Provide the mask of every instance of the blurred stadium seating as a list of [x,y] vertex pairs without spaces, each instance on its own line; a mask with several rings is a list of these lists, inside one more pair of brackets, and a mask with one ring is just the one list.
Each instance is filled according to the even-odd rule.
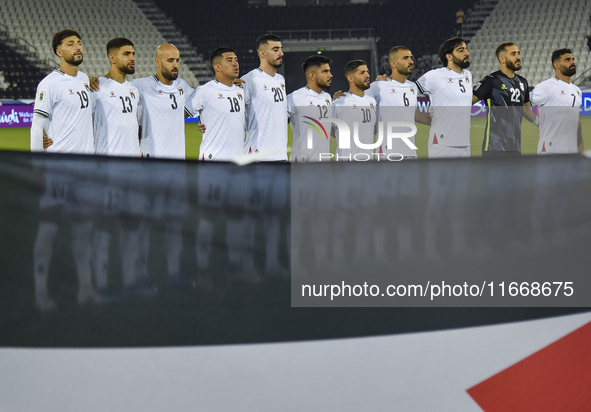
[[526,0],[518,3],[519,7],[509,0],[500,0],[494,10],[485,21],[481,28],[471,40],[469,47],[472,54],[472,65],[470,69],[475,80],[499,69],[499,64],[495,56],[495,48],[502,42],[513,41],[520,47],[523,67],[520,74],[528,79],[532,86],[554,75],[550,59],[552,51],[561,48],[571,48],[578,64],[578,73],[582,73],[591,67],[591,57],[587,46],[585,37],[589,29],[589,16],[591,12],[591,3],[583,0],[576,0],[565,2],[554,0]]
[[[98,2],[65,0],[58,0],[50,2],[37,2],[29,0],[5,0],[0,3],[0,21],[7,29],[9,36],[13,38],[21,37],[31,45],[31,50],[37,54],[39,60],[51,59],[56,65],[59,60],[55,57],[51,48],[51,40],[54,33],[65,28],[71,28],[79,31],[82,36],[85,49],[84,60],[82,70],[91,75],[103,74],[108,68],[108,61],[105,55],[105,44],[112,38],[120,36],[130,38],[135,44],[137,64],[136,74],[130,79],[150,76],[154,71],[153,57],[157,46],[165,42],[173,42],[179,45],[183,59],[191,58],[198,63],[196,53],[192,52],[190,46],[180,38],[174,30],[162,32],[152,21],[163,20],[168,28],[173,24],[148,3],[144,2],[103,0]],[[183,61],[180,70],[183,78],[192,86],[196,86],[198,82],[194,74]]]

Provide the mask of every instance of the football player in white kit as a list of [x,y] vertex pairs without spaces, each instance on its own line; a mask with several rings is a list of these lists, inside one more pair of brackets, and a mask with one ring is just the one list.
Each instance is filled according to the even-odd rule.
[[[93,263],[96,285],[104,302],[114,297],[108,283],[108,275],[109,245],[113,223],[121,214],[120,244],[124,291],[128,292],[132,288],[137,288],[135,271],[138,257],[140,216],[143,211],[143,203],[136,198],[142,191],[143,186],[141,182],[142,171],[139,162],[127,163],[106,163],[106,171],[110,180],[104,190],[104,206],[95,221],[93,241]],[[93,112],[96,152],[100,155],[140,157],[138,113],[139,90],[126,79],[127,74],[135,74],[135,50],[132,42],[125,38],[114,38],[107,43],[106,49],[111,68],[107,74],[99,78],[100,89],[93,93]]]
[[[246,153],[259,153],[259,159],[265,161],[287,162],[288,129],[287,106],[287,96],[285,88],[285,78],[276,71],[283,65],[283,50],[281,39],[273,34],[264,34],[257,39],[256,48],[260,61],[260,66],[243,76],[246,99],[247,136],[244,149]],[[265,184],[269,179],[256,179],[257,188],[263,191],[265,202],[270,209],[264,215],[264,227],[266,243],[266,275],[282,275],[286,272],[279,266],[279,239],[281,230],[280,213],[287,203],[288,186],[281,188],[282,184],[274,185]],[[275,168],[260,172],[268,178],[282,183],[285,179],[283,173],[276,173]],[[254,243],[254,223],[250,222],[245,230],[246,241],[249,245]]]
[[472,75],[467,69],[470,65],[469,52],[463,39],[457,37],[446,40],[440,47],[439,52],[440,60],[445,67],[431,70],[418,79],[416,83],[422,93],[429,95],[433,112],[433,117],[429,134],[428,149],[429,158],[438,157],[470,157],[470,126],[472,99]]
[[[413,72],[414,64],[412,52],[406,46],[395,46],[389,50],[389,62],[392,72],[389,77],[381,76],[377,80],[385,80],[373,82],[366,94],[375,98],[378,106],[378,120],[383,122],[392,121],[400,121],[410,123],[416,122],[431,125],[431,117],[421,112],[417,106],[417,99],[419,92],[418,86],[406,78]],[[388,149],[384,141],[380,148],[380,154],[398,153],[403,155],[404,159],[417,158],[416,150],[409,147],[400,139],[393,139],[392,144],[392,149]],[[415,145],[415,136],[408,139]]]
[[[359,141],[366,145],[372,145],[374,142],[374,134],[377,121],[376,111],[377,105],[375,98],[366,94],[366,90],[370,88],[370,79],[368,66],[364,60],[354,60],[349,62],[345,65],[344,72],[346,78],[349,84],[349,91],[342,96],[336,99],[333,104],[333,109],[335,117],[344,121],[349,127],[350,132],[352,136],[355,129],[358,129]],[[348,160],[352,161],[357,160],[356,156],[359,154],[359,161],[373,160],[373,149],[360,148],[351,138],[351,149],[343,149],[337,147],[336,160]],[[336,129],[336,136],[338,142],[339,136],[338,129]]]
[[[420,91],[429,95],[433,109],[433,117],[428,140],[428,158],[459,157],[470,157],[470,128],[472,97],[472,75],[467,69],[470,65],[469,52],[463,39],[456,37],[447,40],[440,46],[439,53],[440,60],[445,67],[432,70],[424,74],[417,82]],[[435,259],[439,258],[436,243],[436,237],[440,221],[441,212],[445,209],[447,200],[449,204],[448,208],[452,231],[452,249],[455,255],[468,252],[468,247],[465,237],[464,226],[465,197],[469,179],[469,163],[452,163],[436,162],[429,165],[429,200],[426,210],[425,228],[426,226],[425,247],[427,256]]]
[[[413,54],[406,46],[396,46],[389,49],[389,62],[392,74],[383,81],[372,82],[370,89],[366,93],[375,98],[378,106],[378,118],[384,125],[389,121],[398,121],[410,123],[418,122],[427,125],[431,124],[431,117],[420,111],[417,107],[419,90],[415,83],[407,79],[414,69]],[[419,170],[417,164],[409,164],[405,162],[396,172],[384,176],[384,193],[387,202],[395,204],[396,211],[408,211],[413,200],[419,193]],[[410,219],[399,219],[397,223],[398,231],[398,260],[405,260],[413,257],[412,244],[412,227]],[[385,141],[379,148],[379,156],[400,153],[404,160],[417,159],[416,150],[411,148],[399,139],[392,139],[392,149],[388,149]],[[389,219],[391,215],[387,213],[381,218]],[[415,136],[408,139],[415,145]],[[376,244],[380,243],[376,239]]]
[[[330,153],[330,142],[331,130],[327,130],[321,123],[322,119],[333,117],[332,102],[331,96],[323,90],[330,88],[333,76],[330,70],[330,59],[321,55],[314,55],[306,59],[302,66],[308,84],[288,95],[287,100],[287,109],[293,135],[292,148],[290,159],[292,162],[321,161],[321,155]],[[310,139],[313,147],[308,148]]]
[[[55,34],[52,41],[53,52],[61,59],[60,70],[55,70],[43,79],[37,87],[33,120],[31,128],[31,151],[43,151],[43,132],[45,131],[53,138],[53,145],[48,148],[46,152],[53,152],[90,154],[94,152],[92,114],[88,76],[78,69],[83,60],[83,48],[80,34],[73,30],[66,29]],[[60,166],[56,171],[46,170],[45,177],[45,191],[41,198],[39,228],[34,247],[35,295],[36,305],[42,310],[50,310],[56,307],[55,302],[50,298],[47,287],[47,281],[54,242],[63,209],[69,190],[71,173]],[[92,285],[91,258],[92,223],[83,213],[72,213],[72,239],[79,284],[78,303],[97,302],[99,298]]]
[[[581,90],[571,82],[571,78],[576,74],[576,66],[575,59],[570,49],[560,49],[553,52],[551,58],[555,73],[555,77],[539,83],[530,94],[531,106],[539,106],[539,119],[540,137],[538,145],[538,154],[562,154],[582,152],[584,148],[582,136],[582,127],[579,117],[579,112],[582,101]],[[544,233],[552,234],[559,231],[564,225],[565,218],[568,214],[564,202],[556,202],[552,207],[551,217],[546,215],[550,202],[558,198],[555,194],[565,186],[565,181],[572,181],[573,177],[568,175],[568,162],[558,160],[552,161],[539,162],[536,173],[536,192],[533,200],[531,217],[533,246],[535,250],[549,250],[549,242],[553,242],[554,246],[559,243],[559,239],[545,239]],[[557,230],[548,230],[548,223],[553,223]]]
[[243,76],[246,98],[247,136],[244,148],[246,153],[260,153],[264,156],[259,160],[268,161],[287,161],[287,144],[288,136],[287,113],[287,103],[284,77],[276,71],[283,65],[283,50],[280,37],[272,34],[266,34],[259,37],[256,42],[256,48],[260,61],[260,66]]
[[[183,80],[178,78],[180,58],[179,50],[171,44],[162,44],[157,48],[155,57],[156,75],[132,81],[132,85],[140,90],[139,117],[141,129],[141,155],[145,158],[164,158],[185,159],[185,124],[184,119],[192,114],[185,106],[195,91]],[[169,275],[167,282],[170,287],[184,289],[193,289],[196,283],[180,273],[180,260],[182,248],[182,236],[181,229],[183,216],[188,212],[187,178],[185,173],[178,173],[181,168],[170,165],[162,165],[156,168],[146,163],[144,170],[152,181],[156,182],[155,186],[166,188],[166,191],[154,193],[147,202],[151,218],[143,220],[140,229],[140,264],[136,277],[146,285],[149,243],[149,233],[152,219],[166,214],[166,251]]]
[[538,84],[530,95],[532,106],[540,106],[540,115],[539,119],[540,137],[538,148],[538,154],[555,153],[575,153],[584,151],[581,123],[579,119],[579,111],[582,101],[581,89],[571,82],[571,77],[576,74],[576,66],[575,59],[570,49],[560,49],[553,51],[551,59],[555,73],[554,77]]

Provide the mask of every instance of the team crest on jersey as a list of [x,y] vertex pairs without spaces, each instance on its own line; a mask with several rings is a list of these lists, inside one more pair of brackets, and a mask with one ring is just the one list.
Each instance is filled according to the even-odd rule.
[[502,90],[506,90],[507,88],[508,87],[504,84],[502,84],[501,88]]
[[266,91],[268,90],[268,87],[265,85],[263,85],[263,90]]
[[392,89],[391,92],[392,94],[396,94],[396,90],[394,89]]
[[580,96],[581,96],[581,92],[579,91],[577,91],[577,95]]
[[163,91],[162,90],[158,90],[158,94],[161,95],[163,94]]
[[414,88],[411,88],[410,90],[413,95],[415,94]]
[[453,79],[451,78],[449,78],[448,81],[448,83],[453,83]]
[[37,100],[42,103],[43,102],[45,102],[46,94],[46,93],[42,91],[41,90],[38,94]]
[[130,91],[130,96],[135,99],[135,94],[134,93]]
[[110,93],[110,97],[116,97],[115,93],[112,91]]
[[309,103],[310,106],[313,106],[313,102],[311,100]]
[[524,87],[525,88],[524,84],[520,82],[519,84],[522,91],[524,91]]
[[284,84],[281,84],[281,87],[284,92],[285,88]]
[[182,88],[178,88],[179,94],[182,95],[183,95],[184,92]]
[[358,108],[357,107],[354,103],[353,108],[354,109]]
[[562,89],[560,95],[566,95],[565,91],[563,90]]
[[243,99],[242,94],[241,93],[237,93],[238,98],[241,100]]
[[72,95],[74,94],[74,91],[71,89],[69,89],[69,94]]
[[218,96],[218,99],[223,99],[224,98],[222,93],[221,92]]
[[373,103],[370,102],[370,106],[373,110],[374,106]]
[[330,105],[330,103],[331,105],[330,100],[326,99],[325,101],[327,105]]
[[469,77],[466,77],[465,79],[466,83],[469,83]]

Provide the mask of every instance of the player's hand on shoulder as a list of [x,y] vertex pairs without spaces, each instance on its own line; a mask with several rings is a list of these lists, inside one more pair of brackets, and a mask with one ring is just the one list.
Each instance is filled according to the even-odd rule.
[[89,80],[90,85],[90,89],[93,93],[94,92],[99,90],[99,79],[96,77],[90,77]]
[[235,78],[233,81],[234,85],[239,86],[237,87],[243,88],[243,86],[245,83],[245,81],[240,78]]
[[381,74],[383,75],[378,75],[375,80],[376,81],[386,81],[387,79],[387,75],[385,74]]
[[345,95],[341,90],[337,90],[339,91],[336,91],[333,95],[332,99],[333,101],[339,98],[340,97],[345,96]]
[[206,127],[203,123],[199,122],[198,124],[198,128],[201,133],[204,134],[206,129]]
[[43,149],[45,150],[53,144],[53,140],[49,138],[45,131],[43,131]]

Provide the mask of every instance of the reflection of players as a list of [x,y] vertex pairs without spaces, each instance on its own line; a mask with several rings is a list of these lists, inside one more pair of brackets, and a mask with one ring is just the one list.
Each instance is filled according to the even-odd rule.
[[469,56],[470,54],[463,39],[456,37],[447,40],[440,46],[439,53],[440,60],[445,67],[429,71],[417,80],[417,84],[421,92],[429,95],[433,109],[433,118],[429,134],[428,152],[430,158],[437,157],[470,157],[470,123],[472,100],[472,75],[467,69],[470,65]]
[[540,133],[540,138],[538,146],[538,154],[547,153],[571,153],[582,152],[584,148],[582,137],[582,127],[579,118],[579,111],[582,101],[581,90],[575,85],[571,83],[571,78],[576,72],[575,59],[570,49],[560,49],[554,51],[551,57],[556,76],[537,85],[531,95],[531,103],[540,107],[540,117],[539,121]]
[[[140,90],[139,114],[141,130],[141,149],[142,157],[170,158],[185,159],[185,113],[190,114],[185,105],[195,91],[185,81],[178,78],[180,54],[177,48],[170,44],[162,44],[157,48],[155,61],[157,72],[155,76],[133,80],[132,84]],[[152,177],[155,186],[163,188],[162,191],[150,193],[148,201],[149,215],[153,218],[166,214],[166,251],[169,275],[168,282],[169,286],[192,287],[193,283],[180,274],[180,259],[182,247],[182,218],[188,209],[187,184],[185,170],[160,164],[156,175]],[[142,221],[140,229],[140,248],[138,276],[141,279],[147,277],[149,234],[152,218]]]
[[280,38],[272,34],[264,34],[257,39],[256,47],[260,60],[260,66],[247,74],[242,78],[245,82],[244,87],[246,95],[247,131],[247,136],[245,144],[245,153],[259,152],[264,156],[259,160],[272,161],[287,161],[287,140],[288,136],[287,117],[287,103],[285,91],[285,80],[281,74],[277,73],[277,69],[283,64],[283,52]]
[[[142,212],[142,200],[131,194],[140,191],[142,186],[139,181],[141,174],[141,165],[134,163],[114,163],[108,162],[105,169],[109,177],[109,182],[104,189],[103,208],[95,220],[93,247],[93,263],[96,285],[104,301],[112,298],[112,292],[109,288],[108,277],[109,245],[113,220],[121,214],[120,242],[124,291],[127,293],[136,286],[136,266],[139,244],[139,216]],[[138,110],[139,90],[126,80],[126,75],[135,73],[135,52],[133,42],[124,38],[115,38],[108,42],[106,48],[111,67],[108,73],[99,79],[100,89],[93,94],[93,110],[96,150],[97,154],[140,157],[140,150],[138,136]]]
[[[431,124],[431,118],[418,110],[417,105],[418,88],[415,83],[407,80],[414,68],[413,56],[410,50],[404,46],[396,46],[389,51],[389,63],[393,73],[383,81],[374,82],[366,93],[375,98],[378,108],[379,121],[386,123],[388,121],[395,121],[411,123],[418,122],[429,125]],[[382,154],[397,153],[402,154],[405,159],[417,157],[416,150],[410,148],[400,139],[392,139],[392,150],[388,149],[384,141],[379,149]],[[408,139],[415,145],[415,135]]]
[[[370,81],[369,70],[366,63],[362,60],[353,60],[346,64],[344,71],[346,77],[349,84],[349,91],[334,101],[334,109],[335,117],[344,121],[349,127],[352,135],[356,129],[359,134],[359,140],[362,144],[371,145],[374,143],[374,132],[377,120],[376,111],[376,101],[373,97],[366,95],[365,91],[370,87]],[[364,149],[359,147],[351,137],[350,143],[352,148],[348,149],[337,148],[337,160],[356,160],[356,155],[361,154],[359,160],[364,161],[373,160],[373,149]],[[337,140],[339,139],[338,128],[337,130]]]
[[233,50],[223,46],[213,51],[211,55],[211,64],[215,74],[215,79],[197,88],[192,98],[187,104],[191,113],[198,112],[201,121],[207,125],[199,151],[201,160],[229,161],[243,154],[245,124],[244,91],[233,83],[239,72],[238,58]]
[[[302,65],[308,84],[287,96],[287,105],[289,120],[292,128],[293,136],[292,148],[290,160],[294,162],[301,161],[320,161],[320,155],[330,153],[330,130],[327,131],[321,123],[322,119],[333,117],[331,96],[322,89],[330,87],[333,77],[330,71],[330,59],[321,55],[312,55]],[[309,148],[311,142],[313,148]]]
[[473,104],[483,99],[487,108],[487,121],[482,149],[483,156],[521,154],[521,121],[524,116],[530,121],[535,122],[536,118],[535,114],[531,111],[529,97],[530,89],[526,79],[516,74],[521,68],[520,50],[513,42],[506,42],[499,45],[496,50],[496,56],[500,64],[500,69],[483,78],[474,88]]
[[[48,152],[94,153],[92,121],[89,93],[88,77],[77,69],[84,59],[80,34],[72,30],[65,30],[55,34],[52,43],[54,52],[61,60],[60,69],[53,72],[41,81],[37,89],[35,104],[35,112],[31,129],[31,151],[41,151],[43,146],[43,133],[45,129],[54,141]],[[35,292],[36,304],[41,310],[49,310],[55,308],[55,302],[48,296],[47,281],[54,243],[67,196],[76,196],[70,185],[71,181],[70,172],[64,164],[54,165],[48,163],[45,175],[45,190],[41,198],[40,209],[40,222],[34,249]],[[98,296],[92,287],[91,256],[92,223],[79,207],[80,213],[72,214],[72,244],[79,282],[78,302],[82,303],[98,301]]]

